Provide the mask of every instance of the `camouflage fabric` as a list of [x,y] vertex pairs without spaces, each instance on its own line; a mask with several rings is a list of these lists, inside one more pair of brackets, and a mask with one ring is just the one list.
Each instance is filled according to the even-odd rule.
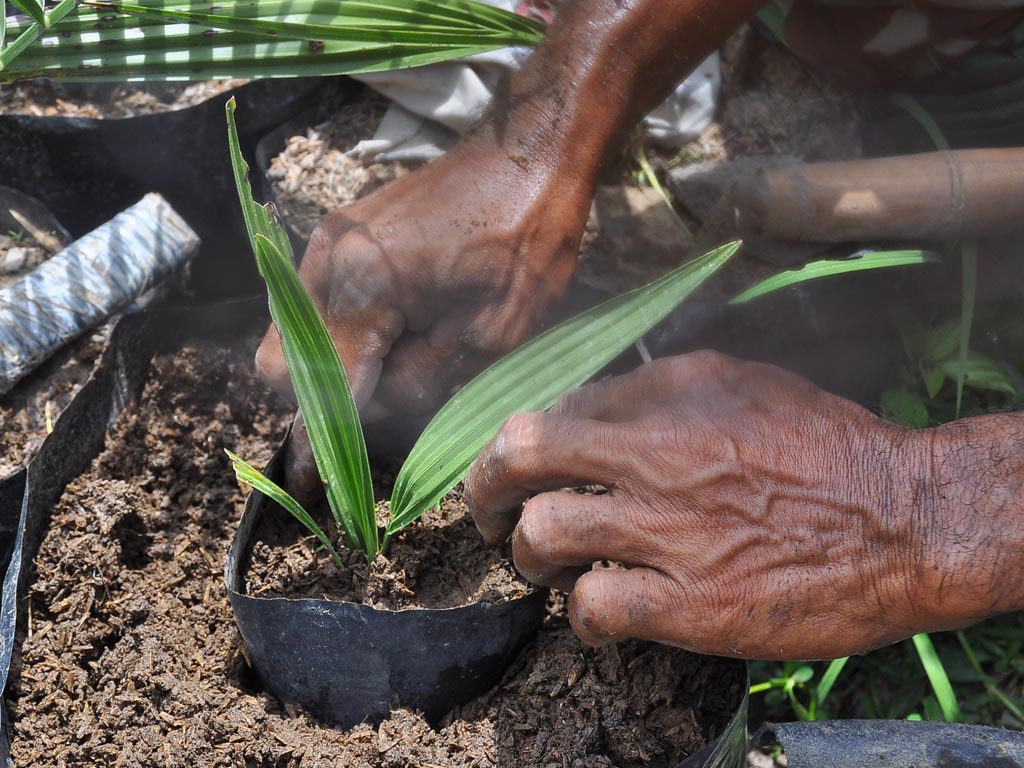
[[867,87],[908,88],[915,90],[932,83],[946,90],[974,91],[1024,79],[1024,0],[887,0],[771,0],[759,14],[760,23],[817,71]]

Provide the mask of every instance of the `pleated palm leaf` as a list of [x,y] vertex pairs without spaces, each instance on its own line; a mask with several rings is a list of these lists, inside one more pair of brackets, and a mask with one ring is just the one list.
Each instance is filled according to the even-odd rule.
[[4,19],[0,26],[0,83],[41,76],[76,81],[159,81],[249,77],[254,78],[349,74],[405,68],[454,59],[511,46],[532,46],[542,38],[543,26],[533,20],[471,0],[226,0],[218,5],[192,0],[141,0],[131,3],[64,0],[46,9],[38,0],[13,0],[25,14]]

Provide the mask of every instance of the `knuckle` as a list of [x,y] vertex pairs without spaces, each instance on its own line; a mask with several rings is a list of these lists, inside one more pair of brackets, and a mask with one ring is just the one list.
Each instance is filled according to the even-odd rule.
[[720,380],[727,375],[734,362],[731,358],[715,350],[705,349],[692,352],[680,358],[680,363],[686,365],[694,375],[704,379]]
[[506,420],[495,439],[493,457],[502,466],[506,468],[519,465],[533,458],[542,447],[544,442],[543,436],[545,419],[544,414],[536,412],[526,412],[513,415]]
[[264,382],[276,387],[287,377],[287,370],[280,352],[278,345],[265,338],[257,350],[255,357],[255,365],[258,375]]

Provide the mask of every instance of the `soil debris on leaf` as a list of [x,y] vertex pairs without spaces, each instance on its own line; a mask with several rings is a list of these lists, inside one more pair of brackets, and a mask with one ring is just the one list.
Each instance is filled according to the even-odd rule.
[[68,486],[38,555],[28,597],[28,632],[22,635],[8,693],[14,764],[44,768],[78,765],[205,766],[436,766],[440,768],[479,766],[668,767],[722,731],[737,703],[741,682],[737,665],[650,644],[630,642],[599,649],[585,649],[570,631],[561,601],[553,601],[539,636],[488,695],[448,715],[435,731],[421,715],[398,708],[379,726],[360,725],[348,732],[327,728],[265,694],[245,661],[223,584],[223,564],[244,500],[223,449],[230,448],[259,466],[267,460],[286,430],[292,409],[271,396],[257,381],[251,364],[256,341],[230,349],[197,342],[179,353],[156,358],[141,401],[124,412],[92,468]]

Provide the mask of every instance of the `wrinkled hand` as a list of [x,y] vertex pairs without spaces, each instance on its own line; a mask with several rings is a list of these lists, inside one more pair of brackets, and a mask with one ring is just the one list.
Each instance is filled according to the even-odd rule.
[[[575,631],[589,644],[636,636],[701,652],[752,658],[832,658],[876,647],[912,634],[928,607],[915,600],[913,587],[927,533],[912,512],[921,453],[913,435],[778,368],[703,352],[653,362],[632,373],[570,393],[553,412],[512,416],[472,468],[466,484],[467,502],[485,539],[498,543],[511,535],[516,566],[530,581],[572,590],[568,609]],[[607,495],[586,495],[557,489],[594,484],[608,488]],[[627,565],[629,569],[590,568],[605,559]]]
[[[443,158],[328,216],[313,234],[299,273],[312,295],[339,350],[364,421],[374,421],[389,412],[424,414],[441,403],[454,387],[527,338],[545,312],[561,297],[574,270],[577,250],[589,207],[589,188],[566,183],[558,170],[538,159],[516,163],[494,148],[484,151],[466,141]],[[270,328],[256,356],[263,379],[286,396],[293,395],[276,328]],[[315,469],[302,428],[295,431],[287,485],[304,496],[317,485]]]

